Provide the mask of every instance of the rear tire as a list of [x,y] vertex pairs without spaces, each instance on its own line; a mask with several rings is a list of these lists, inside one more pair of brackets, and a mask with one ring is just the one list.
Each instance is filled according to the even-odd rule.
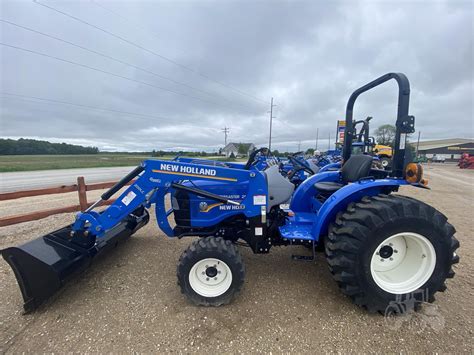
[[454,276],[452,265],[460,261],[455,251],[460,245],[454,236],[455,230],[446,217],[432,207],[420,201],[402,196],[380,195],[375,197],[365,197],[360,202],[350,204],[345,212],[339,213],[329,232],[326,248],[327,261],[331,272],[343,293],[349,296],[356,304],[373,312],[384,312],[395,303],[403,303],[402,307],[414,309],[422,302],[433,302],[435,293],[446,289],[445,280]]
[[241,289],[244,282],[245,272],[245,268],[240,253],[231,241],[218,237],[206,237],[195,241],[184,251],[180,258],[177,270],[178,284],[181,288],[181,292],[188,298],[190,302],[196,305],[207,306],[218,306],[230,303]]

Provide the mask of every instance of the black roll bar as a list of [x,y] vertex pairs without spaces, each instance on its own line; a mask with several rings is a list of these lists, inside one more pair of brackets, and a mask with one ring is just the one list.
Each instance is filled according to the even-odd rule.
[[343,158],[345,162],[351,157],[354,124],[353,126],[353,112],[354,104],[359,95],[384,83],[389,80],[394,79],[397,81],[399,89],[398,104],[394,150],[392,161],[392,171],[390,175],[394,177],[403,177],[404,171],[405,157],[406,135],[415,131],[414,126],[414,117],[408,115],[409,109],[410,87],[408,78],[402,73],[388,73],[372,81],[353,92],[348,101],[346,109],[346,128],[344,137]]

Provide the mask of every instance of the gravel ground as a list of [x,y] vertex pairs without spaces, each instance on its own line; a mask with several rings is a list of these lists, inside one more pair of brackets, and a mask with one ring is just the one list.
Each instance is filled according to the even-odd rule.
[[[388,322],[382,315],[369,314],[354,305],[340,293],[331,277],[322,254],[313,263],[292,261],[289,256],[295,252],[305,253],[303,249],[274,248],[269,255],[253,255],[247,248],[241,248],[247,270],[245,286],[239,297],[230,305],[218,308],[195,307],[187,303],[176,285],[176,266],[178,258],[191,240],[170,240],[159,232],[153,220],[126,243],[95,263],[93,267],[58,293],[55,297],[33,314],[22,316],[22,299],[12,271],[5,262],[0,261],[0,353],[39,352],[243,352],[398,352],[428,352],[473,353],[473,290],[474,250],[472,216],[474,193],[474,171],[462,171],[453,165],[428,165],[425,170],[433,191],[405,187],[401,192],[427,202],[446,214],[457,230],[457,237],[461,243],[459,251],[461,262],[455,266],[456,277],[448,281],[448,291],[437,294],[436,303],[424,307],[420,313]],[[18,244],[51,231],[72,221],[73,214],[64,214],[0,229],[0,248]],[[74,193],[58,196],[38,197],[0,203],[0,215],[6,215],[73,203],[78,199]]]

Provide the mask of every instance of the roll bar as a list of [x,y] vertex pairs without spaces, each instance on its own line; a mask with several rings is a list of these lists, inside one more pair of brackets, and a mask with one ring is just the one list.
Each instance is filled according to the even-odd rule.
[[354,124],[353,126],[353,112],[354,104],[359,95],[384,83],[389,80],[394,79],[397,81],[399,89],[398,104],[394,150],[391,176],[396,177],[402,177],[404,172],[405,156],[406,135],[415,131],[414,126],[414,117],[408,114],[409,109],[410,87],[408,78],[402,73],[388,73],[372,81],[353,92],[348,101],[346,109],[346,128],[344,138],[343,158],[345,162],[351,157]]

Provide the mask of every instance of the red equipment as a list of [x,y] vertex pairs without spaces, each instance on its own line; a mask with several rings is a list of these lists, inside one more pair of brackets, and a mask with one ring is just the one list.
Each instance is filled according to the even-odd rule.
[[472,156],[468,153],[463,153],[459,162],[458,165],[461,169],[474,169],[474,156]]

